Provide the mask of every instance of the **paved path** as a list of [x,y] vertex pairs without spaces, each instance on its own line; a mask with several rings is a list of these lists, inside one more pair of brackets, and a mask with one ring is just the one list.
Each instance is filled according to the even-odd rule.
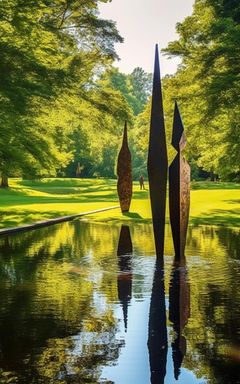
[[29,224],[17,227],[7,228],[0,229],[0,235],[9,234],[17,232],[29,230],[38,228],[48,226],[59,223],[73,220],[80,217],[92,214],[106,211],[116,209],[121,207],[119,206],[113,206],[111,207],[105,208],[92,211],[85,212],[73,215],[65,216],[57,218],[41,221],[31,224]]

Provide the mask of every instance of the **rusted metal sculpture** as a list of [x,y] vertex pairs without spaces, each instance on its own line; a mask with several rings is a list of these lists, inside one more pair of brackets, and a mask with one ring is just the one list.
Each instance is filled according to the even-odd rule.
[[[156,45],[154,74],[153,81],[152,102],[149,145],[148,158],[148,171],[150,195],[154,233],[157,255],[163,255],[163,251],[164,241],[157,241],[158,237],[164,238],[165,219],[166,199],[167,174],[168,170],[168,165],[166,141],[164,120],[163,103],[161,85],[160,70],[159,61],[158,46]],[[160,246],[163,248],[158,248]]]
[[149,356],[151,375],[151,384],[163,384],[166,372],[168,345],[167,331],[166,310],[165,297],[164,278],[163,259],[163,255],[158,255],[156,263],[153,283],[150,307],[149,321],[148,342]]
[[181,260],[184,256],[189,215],[190,199],[190,166],[182,154],[182,152],[186,145],[186,138],[184,133],[184,129],[177,103],[175,103],[174,119],[172,137],[172,146],[177,150],[177,154],[169,168],[169,200],[170,220],[172,231],[176,260]]
[[128,307],[131,299],[132,293],[132,243],[131,239],[130,230],[128,226],[122,225],[119,240],[117,253],[118,259],[119,272],[118,277],[117,283],[118,287],[118,297],[123,309],[123,313],[124,321],[125,331],[127,331]]
[[183,359],[186,354],[186,345],[187,345],[185,337],[183,336],[183,332],[184,328],[187,323],[190,316],[190,285],[188,279],[186,265],[184,259],[181,264],[174,262],[171,276],[169,292],[169,320],[173,323],[173,327],[175,338],[172,344],[172,353],[174,368],[174,375],[176,380],[178,380]]
[[130,207],[132,195],[132,173],[131,158],[131,154],[128,146],[127,129],[127,123],[125,123],[123,138],[122,145],[118,156],[117,167],[118,182],[117,187],[120,204],[122,212],[128,212]]

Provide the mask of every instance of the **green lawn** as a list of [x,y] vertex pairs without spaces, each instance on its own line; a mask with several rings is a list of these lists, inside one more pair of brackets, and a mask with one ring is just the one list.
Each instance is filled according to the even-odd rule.
[[[116,192],[116,180],[96,179],[97,180],[83,179],[46,179],[39,181],[22,181],[19,179],[11,179],[9,189],[0,189],[0,228],[16,226],[41,220],[103,208],[118,205],[118,200]],[[240,184],[228,183],[192,183],[191,199],[190,222],[194,224],[206,224],[219,225],[240,226]],[[148,190],[140,191],[138,183],[134,181],[134,190],[130,213],[123,215],[118,209],[88,216],[88,220],[103,221],[135,220],[147,222],[151,221],[151,214]]]

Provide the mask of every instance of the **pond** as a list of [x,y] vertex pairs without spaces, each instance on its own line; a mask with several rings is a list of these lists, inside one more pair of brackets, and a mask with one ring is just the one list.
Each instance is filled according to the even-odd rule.
[[179,265],[174,262],[170,226],[166,226],[164,267],[156,263],[152,226],[148,224],[135,224],[130,227],[105,224],[92,224],[82,221],[75,221],[23,233],[0,237],[0,383],[7,383],[51,383],[61,383],[172,384],[240,383],[240,243],[238,230],[207,226],[189,227],[186,251],[186,262]]

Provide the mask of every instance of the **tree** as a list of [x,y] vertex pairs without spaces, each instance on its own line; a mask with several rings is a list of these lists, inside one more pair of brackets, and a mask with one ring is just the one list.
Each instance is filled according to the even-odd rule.
[[132,73],[128,75],[120,72],[118,68],[111,68],[103,74],[102,79],[103,83],[119,91],[124,97],[132,109],[134,115],[136,116],[143,111],[144,108],[149,99],[151,91],[152,83],[152,75],[147,73],[141,68],[137,67],[133,71]]
[[131,92],[134,96],[136,100],[136,102],[134,108],[134,114],[137,115],[142,112],[146,104],[149,100],[150,94],[151,96],[152,86],[152,74],[146,73],[142,68],[138,67],[134,69],[132,73],[128,76],[131,87]]
[[81,98],[85,97],[92,85],[94,76],[115,58],[114,43],[122,41],[113,22],[99,18],[97,9],[99,1],[89,0],[85,1],[73,0],[48,0],[34,1],[12,0],[6,3],[0,3],[0,52],[1,56],[0,71],[0,84],[1,100],[0,117],[1,125],[0,148],[0,170],[2,174],[2,185],[7,187],[7,178],[9,174],[18,172],[39,175],[46,173],[53,176],[57,169],[70,159],[69,154],[61,149],[65,146],[62,142],[58,146],[59,126],[52,124],[52,129],[48,129],[48,125],[43,126],[44,117],[51,112],[50,107],[59,109],[56,101],[65,90]]
[[219,175],[225,179],[233,179],[240,176],[240,138],[236,133],[239,129],[239,95],[240,87],[239,72],[240,68],[239,63],[240,56],[239,43],[240,34],[239,19],[239,5],[236,1],[218,0],[195,0],[193,14],[182,22],[177,24],[178,40],[170,43],[164,51],[171,56],[176,55],[182,57],[182,64],[175,76],[168,81],[168,90],[180,100],[182,113],[189,128],[190,140],[194,150],[198,154],[197,161],[198,165],[209,171]]

